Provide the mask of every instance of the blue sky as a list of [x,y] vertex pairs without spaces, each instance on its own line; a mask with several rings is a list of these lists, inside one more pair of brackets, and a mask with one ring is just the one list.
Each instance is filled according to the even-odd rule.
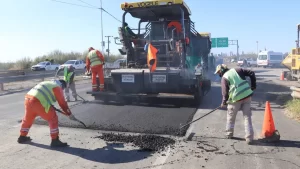
[[[1,23],[0,32],[0,62],[14,61],[23,57],[28,56],[33,58],[50,52],[55,49],[59,49],[63,51],[76,51],[81,52],[92,46],[101,50],[101,33],[100,10],[80,7],[54,2],[50,0],[2,0],[0,7],[0,19]],[[256,41],[259,41],[258,45],[260,49],[264,49],[283,52],[288,52],[295,46],[296,34],[296,24],[300,23],[299,12],[300,0],[242,0],[186,0],[192,11],[192,19],[196,25],[196,30],[200,32],[211,32],[212,37],[228,37],[233,40],[238,39],[240,46],[240,51],[249,52],[256,52]],[[104,35],[118,36],[117,28],[122,24],[103,12],[103,25]],[[122,12],[119,5],[125,0],[103,0],[103,8],[121,20]],[[212,53],[229,52],[231,51],[236,52],[236,46],[230,46],[229,48],[213,49]],[[88,3],[96,6],[100,6],[100,0],[82,0]],[[86,5],[78,0],[61,0],[61,1],[83,5]],[[116,53],[119,46],[114,44],[112,39],[111,48],[112,52]],[[133,27],[137,27],[137,20],[131,19],[127,22]],[[132,2],[132,0],[128,0],[127,2]]]

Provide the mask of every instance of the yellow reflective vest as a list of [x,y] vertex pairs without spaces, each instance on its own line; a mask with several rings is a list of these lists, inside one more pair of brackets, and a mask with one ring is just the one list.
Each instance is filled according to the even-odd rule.
[[70,81],[70,79],[74,72],[68,72],[68,68],[66,67],[64,67],[64,79],[68,84]]
[[56,98],[53,91],[53,87],[54,88],[59,86],[54,82],[49,81],[45,81],[38,84],[30,90],[27,94],[33,96],[39,100],[42,105],[45,109],[45,112],[48,113],[50,108],[52,104],[56,102]]
[[89,52],[87,57],[88,57],[91,63],[91,67],[98,65],[100,65],[104,63],[101,61],[96,53],[97,50],[93,50]]
[[250,87],[250,86],[247,81],[242,79],[239,75],[234,68],[229,70],[222,76],[225,78],[229,81],[229,96],[228,103],[234,103],[240,100],[245,98],[253,93],[253,92]]

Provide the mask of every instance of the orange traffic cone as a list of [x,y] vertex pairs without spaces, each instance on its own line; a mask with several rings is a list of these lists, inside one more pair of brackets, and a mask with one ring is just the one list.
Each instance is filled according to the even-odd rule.
[[280,139],[280,134],[278,130],[275,130],[275,127],[272,115],[272,111],[271,110],[269,101],[266,101],[265,112],[263,126],[261,136],[262,134],[262,139],[258,139],[264,142],[278,142]]
[[284,71],[282,71],[280,76],[280,80],[283,81],[284,79]]
[[265,111],[264,118],[263,126],[261,135],[263,136],[261,137],[266,137],[264,138],[271,137],[274,133],[275,131],[275,127],[272,115],[272,111],[271,110],[269,101],[266,101]]

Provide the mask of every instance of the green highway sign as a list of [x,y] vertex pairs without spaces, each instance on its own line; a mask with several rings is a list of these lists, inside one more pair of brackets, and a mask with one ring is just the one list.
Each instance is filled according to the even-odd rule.
[[228,47],[228,37],[222,37],[220,38],[211,38],[212,43],[211,47],[212,45],[212,48],[217,48]]
[[228,47],[228,37],[224,37],[222,38],[217,38],[217,45],[218,49],[220,47]]
[[212,48],[216,48],[217,46],[217,42],[216,38],[211,38],[211,46]]

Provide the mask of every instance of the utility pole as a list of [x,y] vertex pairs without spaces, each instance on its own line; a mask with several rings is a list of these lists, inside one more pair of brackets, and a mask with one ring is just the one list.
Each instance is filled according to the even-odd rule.
[[101,12],[100,10],[101,14],[101,20],[100,18],[101,22],[101,36],[102,42],[101,43],[102,49],[102,53],[104,53],[104,49],[105,45],[103,35],[103,11],[102,4],[102,0],[100,0],[100,8]]
[[238,40],[230,40],[228,41],[229,45],[236,45],[237,49],[237,60],[239,57],[239,47]]
[[109,59],[110,51],[110,45],[109,47],[110,41],[110,37],[114,37],[112,36],[104,36],[108,38],[107,39],[108,49],[106,50],[108,54],[107,58],[108,57]]

